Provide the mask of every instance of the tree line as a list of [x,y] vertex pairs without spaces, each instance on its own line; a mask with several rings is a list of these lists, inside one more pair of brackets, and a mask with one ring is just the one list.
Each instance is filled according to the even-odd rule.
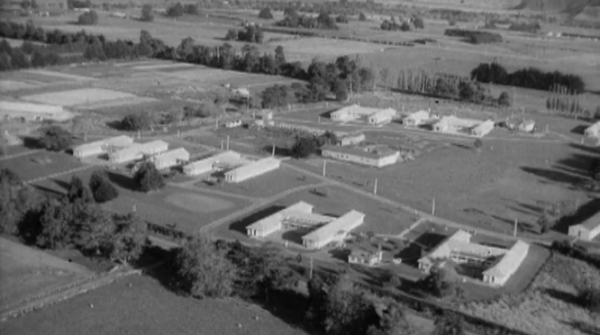
[[237,29],[229,29],[225,37],[225,40],[229,40],[246,42],[251,43],[257,43],[259,44],[263,42],[264,38],[264,33],[262,27],[259,25],[250,23],[245,25],[243,30],[238,31]]
[[465,38],[469,43],[476,44],[497,43],[501,43],[503,40],[501,35],[496,33],[492,33],[483,31],[477,31],[461,29],[446,29],[444,34],[447,36],[453,36]]
[[336,30],[340,28],[336,25],[336,20],[329,15],[327,11],[320,12],[316,18],[311,16],[305,15],[300,15],[295,8],[291,7],[287,7],[284,11],[284,19],[280,21],[275,22],[276,26],[296,28],[315,29],[323,29]]
[[494,62],[492,63],[482,63],[471,71],[471,76],[473,79],[483,83],[493,83],[503,85],[513,86],[550,91],[558,87],[565,88],[569,94],[582,94],[585,90],[585,84],[579,75],[566,74],[559,71],[545,72],[539,69],[532,67],[518,70],[510,74],[501,64]]

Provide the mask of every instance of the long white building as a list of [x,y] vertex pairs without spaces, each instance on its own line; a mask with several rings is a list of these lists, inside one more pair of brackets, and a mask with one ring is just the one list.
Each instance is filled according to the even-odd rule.
[[255,177],[274,170],[280,168],[281,161],[273,157],[267,157],[251,163],[246,165],[241,166],[225,173],[225,181],[232,183],[236,183]]
[[365,150],[353,147],[338,146],[326,145],[321,150],[321,154],[322,156],[344,161],[380,168],[388,165],[395,164],[400,156],[400,152],[391,150]]
[[133,143],[133,139],[131,137],[124,135],[119,136],[101,140],[83,144],[73,148],[73,154],[75,157],[82,158],[98,155],[108,152],[109,149],[124,148],[131,145]]
[[150,161],[153,162],[157,170],[161,170],[170,168],[179,165],[186,163],[190,158],[190,154],[186,149],[182,148],[176,148],[178,149],[171,150],[152,157],[151,157]]
[[486,135],[493,130],[495,125],[494,121],[490,120],[487,120],[471,129],[471,135],[479,137],[482,137]]
[[232,151],[226,151],[207,158],[188,164],[183,167],[183,170],[185,174],[190,176],[194,176],[214,171],[222,164],[236,164],[240,161],[241,157],[239,153]]
[[151,142],[143,143],[135,143],[125,148],[109,153],[109,161],[112,163],[122,163],[141,159],[145,156],[149,156],[154,155],[168,151],[169,144],[161,140],[156,140]]
[[341,242],[346,239],[349,232],[362,224],[364,220],[365,215],[357,211],[353,210],[337,218],[329,216],[312,213],[313,206],[305,202],[301,201],[250,225],[246,228],[248,236],[258,238],[264,238],[280,230],[297,230],[306,231],[307,233],[302,239],[303,246],[310,249],[316,249],[321,248],[330,243],[334,243]]
[[363,120],[373,125],[383,124],[391,121],[397,114],[396,110],[390,108],[384,109],[368,107],[364,107],[354,104],[355,105],[346,106],[338,110],[331,113],[330,116],[331,120],[344,122],[358,120]]
[[0,101],[0,119],[4,118],[11,119],[23,119],[29,121],[42,121],[46,120],[59,121],[65,121],[74,117],[74,114],[65,110],[61,106],[40,104],[16,101]]
[[422,110],[412,113],[405,117],[402,121],[403,125],[408,126],[416,127],[421,125],[423,124],[431,118],[430,112],[425,110]]

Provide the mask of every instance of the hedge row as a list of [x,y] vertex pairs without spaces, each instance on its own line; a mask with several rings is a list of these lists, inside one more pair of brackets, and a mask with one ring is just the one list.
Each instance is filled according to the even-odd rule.
[[471,43],[475,44],[494,43],[501,43],[503,40],[500,34],[481,31],[477,31],[461,29],[448,29],[444,31],[446,36],[450,36],[461,37],[466,39]]

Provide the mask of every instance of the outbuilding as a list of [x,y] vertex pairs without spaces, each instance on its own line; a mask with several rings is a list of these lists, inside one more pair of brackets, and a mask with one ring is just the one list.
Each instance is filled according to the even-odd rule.
[[452,116],[444,116],[437,122],[433,125],[433,130],[437,132],[446,132],[450,130],[456,122],[456,117]]
[[585,129],[584,133],[585,137],[595,139],[600,139],[600,121],[597,122]]
[[365,214],[352,210],[351,211],[331,222],[322,226],[302,237],[304,247],[311,249],[316,249],[321,248],[332,242],[342,242],[347,236],[350,231],[361,225],[364,221]]
[[496,285],[504,285],[508,280],[518,269],[528,254],[529,248],[529,244],[526,243],[519,240],[510,248],[498,262],[483,272],[483,281],[489,284]]
[[161,170],[170,168],[175,166],[180,165],[190,160],[190,154],[186,149],[182,148],[176,148],[178,149],[171,150],[152,157],[151,160],[154,164],[157,170]]
[[388,165],[395,164],[400,156],[400,152],[389,149],[385,150],[365,150],[353,147],[336,146],[326,145],[321,150],[321,156],[332,158],[339,160],[380,168]]
[[593,216],[585,221],[579,224],[569,227],[568,235],[576,237],[582,240],[591,241],[600,234],[600,212],[599,212]]
[[307,203],[301,201],[280,211],[258,221],[246,227],[248,237],[263,238],[283,228],[283,221],[290,217],[298,216],[298,214],[312,214],[313,206]]
[[246,165],[241,166],[225,173],[225,181],[232,183],[236,183],[255,177],[279,168],[281,163],[281,161],[273,157],[267,157],[251,163]]
[[338,137],[338,145],[343,146],[355,145],[365,141],[366,137],[363,133],[357,133],[353,134],[347,134],[339,136]]
[[109,159],[111,163],[115,163],[117,164],[141,159],[145,156],[150,156],[165,152],[168,150],[168,143],[161,140],[157,140],[141,144],[136,143],[129,146],[120,150],[115,151],[109,154]]
[[430,113],[429,111],[423,110],[419,110],[421,111],[414,112],[407,116],[402,120],[402,124],[406,126],[416,127],[421,125],[423,124],[431,118]]
[[391,108],[386,108],[388,109],[381,110],[369,115],[367,119],[369,124],[374,125],[379,125],[391,122],[396,115],[396,110],[395,110]]
[[216,155],[188,164],[183,167],[183,170],[185,174],[190,176],[194,176],[210,172],[215,170],[216,166],[222,163],[232,163],[240,160],[242,156],[238,153],[233,151],[226,151]]
[[97,155],[108,152],[109,149],[114,150],[118,148],[124,148],[132,145],[133,141],[131,137],[124,135],[119,136],[106,139],[83,144],[73,148],[73,154],[75,157],[82,158]]
[[487,120],[478,125],[471,129],[471,135],[479,137],[482,137],[486,135],[493,130],[495,125],[494,121],[490,120]]

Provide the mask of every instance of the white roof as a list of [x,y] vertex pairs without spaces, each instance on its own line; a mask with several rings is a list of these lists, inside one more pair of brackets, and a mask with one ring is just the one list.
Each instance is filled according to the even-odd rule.
[[490,120],[487,120],[485,121],[473,128],[473,131],[476,132],[487,132],[491,131],[494,127],[495,125],[494,121]]
[[184,148],[178,148],[163,153],[153,157],[153,161],[161,161],[173,159],[189,159],[189,152]]
[[574,226],[582,227],[590,231],[594,231],[598,229],[600,229],[600,212],[599,212],[594,215],[583,222],[579,224],[578,224]]
[[391,116],[395,116],[397,112],[395,111],[397,110],[390,108],[386,108],[388,109],[379,110],[369,116],[371,118],[387,117]]
[[420,111],[415,112],[408,115],[406,118],[414,119],[417,120],[426,119],[430,117],[430,113],[428,111],[424,110],[420,110]]
[[240,159],[241,155],[238,153],[234,151],[226,151],[221,153],[220,153],[192,163],[189,164],[185,167],[192,168],[198,166],[202,166],[211,165],[216,162],[223,160],[225,161],[232,160]]
[[260,170],[271,167],[275,165],[279,165],[280,161],[273,157],[267,157],[239,167],[226,173],[228,175],[235,175],[244,174],[250,171]]
[[301,201],[284,209],[271,215],[256,222],[246,227],[248,229],[258,230],[262,231],[271,229],[275,226],[279,225],[285,216],[289,213],[312,213],[313,206],[305,202]]
[[496,265],[483,272],[484,275],[488,275],[498,277],[503,277],[513,273],[515,269],[519,267],[521,263],[526,256],[530,245],[526,243],[519,240],[513,246]]
[[599,121],[586,128],[585,130],[586,132],[590,131],[591,132],[598,132],[596,131],[600,130],[600,121]]
[[377,108],[367,107],[363,107],[356,104],[351,105],[343,107],[336,111],[331,114],[340,114],[349,113],[365,115],[370,115],[375,113],[379,111],[381,111],[381,109]]
[[303,237],[303,239],[318,241],[323,240],[335,235],[341,231],[348,231],[354,227],[355,222],[364,220],[365,214],[354,210],[347,213],[333,221],[311,232]]
[[17,112],[32,113],[45,114],[52,115],[56,113],[60,113],[65,112],[61,106],[40,104],[23,102],[13,101],[0,101],[0,110],[3,110]]
[[76,147],[75,146],[75,150],[84,150],[89,148],[93,148],[105,145],[113,145],[118,146],[125,145],[133,143],[133,139],[131,137],[124,135],[120,135],[122,136],[117,136],[97,141],[85,143]]

